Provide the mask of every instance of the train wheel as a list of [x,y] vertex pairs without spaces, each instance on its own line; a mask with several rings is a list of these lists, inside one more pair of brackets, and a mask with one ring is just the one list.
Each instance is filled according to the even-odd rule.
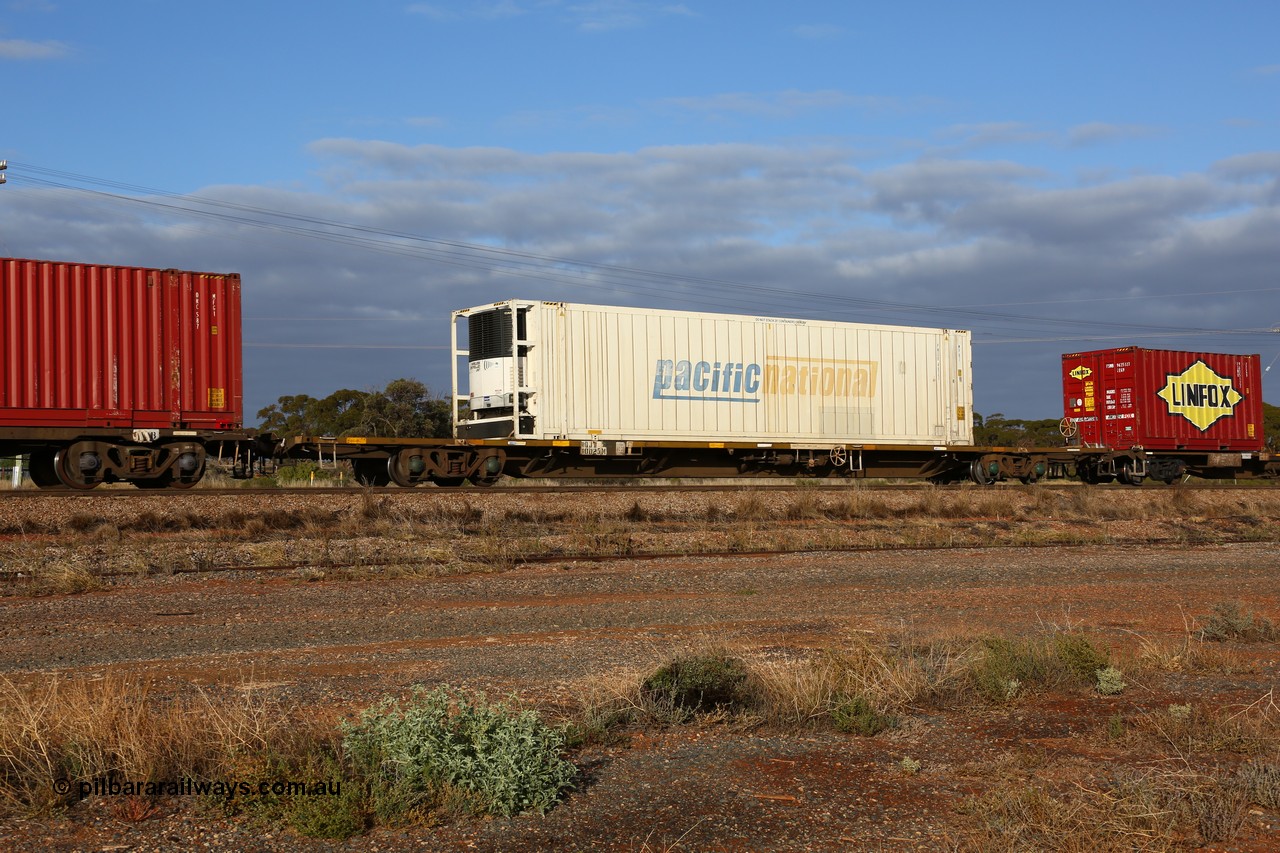
[[204,464],[201,464],[199,468],[193,473],[184,477],[175,477],[167,484],[170,488],[186,490],[195,487],[202,478],[205,470]]
[[55,451],[50,449],[31,452],[29,459],[29,468],[28,473],[34,485],[42,489],[59,487],[60,483],[54,468]]
[[374,487],[384,487],[390,484],[391,478],[385,466],[380,460],[374,459],[351,459],[354,478],[359,485]]
[[425,461],[420,451],[410,450],[392,454],[388,459],[386,465],[386,475],[390,481],[403,488],[413,488],[420,484],[423,471],[425,470]]
[[1145,475],[1136,473],[1134,463],[1130,460],[1123,460],[1118,464],[1117,479],[1123,484],[1134,486],[1141,486],[1145,478]]
[[970,478],[976,483],[980,485],[992,485],[996,480],[996,476],[990,473],[988,467],[984,464],[982,459],[977,459],[972,462],[970,468]]
[[66,487],[79,490],[90,490],[96,487],[101,481],[95,477],[101,467],[101,462],[96,453],[82,453],[77,451],[77,447],[74,443],[71,447],[59,450],[54,456],[53,461],[54,472],[59,482]]

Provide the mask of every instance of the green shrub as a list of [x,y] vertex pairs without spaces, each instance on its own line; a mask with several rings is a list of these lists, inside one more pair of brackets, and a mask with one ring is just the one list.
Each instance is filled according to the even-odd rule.
[[693,713],[739,709],[748,704],[749,698],[746,688],[748,673],[744,662],[739,658],[717,654],[708,654],[676,659],[662,666],[643,682],[643,693],[649,701],[673,710]]
[[1101,695],[1117,695],[1124,692],[1127,686],[1119,669],[1109,666],[1098,669],[1095,674],[1096,682],[1096,688]]
[[831,710],[831,716],[838,730],[863,736],[873,736],[887,729],[896,728],[898,724],[897,718],[880,712],[864,697],[860,695],[838,701]]
[[1058,660],[1075,680],[1086,683],[1095,683],[1098,671],[1108,667],[1110,663],[1108,654],[1096,648],[1087,637],[1080,634],[1058,634],[1053,639],[1054,651]]
[[308,484],[313,481],[326,483],[330,483],[336,478],[332,469],[321,468],[318,463],[310,461],[299,461],[280,466],[275,473],[275,478],[280,486],[290,487]]
[[982,641],[982,655],[970,671],[970,679],[978,693],[985,699],[992,702],[1006,702],[1016,697],[1024,685],[1039,685],[1046,681],[1049,672],[1044,653],[1026,641],[1014,641],[997,637],[990,637]]
[[356,723],[342,723],[343,745],[355,768],[373,784],[374,809],[385,821],[396,813],[433,802],[454,808],[507,816],[529,810],[544,812],[554,806],[563,790],[572,786],[577,768],[561,757],[565,741],[564,731],[547,726],[534,711],[517,711],[502,703],[488,704],[482,696],[471,698],[444,685],[429,692],[419,688],[406,703],[389,698],[363,712]]
[[329,785],[322,795],[296,794],[290,797],[285,810],[290,824],[301,835],[317,838],[345,839],[361,833],[366,829],[367,821],[363,806],[363,786],[343,777],[342,767],[336,760],[328,759],[320,769],[320,775],[311,777],[315,779],[325,779]]

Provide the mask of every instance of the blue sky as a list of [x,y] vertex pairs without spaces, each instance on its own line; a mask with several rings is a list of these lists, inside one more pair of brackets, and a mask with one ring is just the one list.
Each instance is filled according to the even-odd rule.
[[[1262,353],[1264,366],[1280,353],[1280,214],[1280,3],[919,3],[506,0],[477,2],[79,2],[0,0],[0,157],[10,160],[9,183],[0,188],[0,255],[241,272],[244,282],[248,418],[279,395],[375,387],[409,375],[447,392],[449,310],[514,297],[973,328],[977,410],[1019,417],[1058,416],[1060,353],[1122,345]],[[1280,403],[1280,368],[1267,375],[1266,397]],[[307,217],[310,237],[272,211]],[[519,264],[484,247],[522,252]]]

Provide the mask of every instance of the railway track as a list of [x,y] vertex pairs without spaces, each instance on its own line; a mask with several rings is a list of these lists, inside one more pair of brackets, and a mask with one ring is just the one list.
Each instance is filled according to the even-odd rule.
[[[454,496],[502,494],[555,494],[616,493],[631,491],[689,493],[705,492],[736,493],[760,492],[767,493],[838,493],[852,491],[924,491],[984,493],[1038,489],[1058,491],[1083,488],[1077,483],[1040,483],[1028,485],[1012,482],[983,486],[966,483],[937,485],[922,482],[904,483],[870,483],[862,481],[839,482],[797,485],[752,483],[744,484],[670,484],[653,482],[610,485],[537,485],[490,488],[447,488],[427,486],[415,489],[393,488],[335,487],[225,488],[200,488],[191,490],[151,491],[128,487],[95,489],[91,491],[61,488],[0,490],[0,499],[31,500],[61,498],[122,500],[150,498],[250,496],[419,495],[431,498]],[[1138,487],[1115,484],[1088,486],[1093,490],[1112,492],[1187,490],[1202,491],[1280,488],[1280,482],[1253,481],[1246,483],[1222,482],[1189,482],[1172,485],[1148,483]]]

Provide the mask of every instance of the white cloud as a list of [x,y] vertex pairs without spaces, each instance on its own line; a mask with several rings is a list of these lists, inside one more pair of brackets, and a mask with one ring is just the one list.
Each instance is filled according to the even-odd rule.
[[525,14],[527,10],[514,0],[490,0],[483,2],[436,3],[413,3],[406,7],[407,12],[440,21],[454,21],[467,19],[494,20],[516,17]]
[[1264,76],[1271,76],[1280,74],[1280,64],[1271,65],[1261,66],[1253,69],[1253,74]]
[[70,55],[71,51],[70,47],[62,42],[54,41],[45,41],[39,42],[17,39],[0,39],[0,60],[47,60],[64,58]]
[[792,34],[800,38],[812,40],[824,40],[837,38],[843,35],[845,31],[842,26],[831,24],[806,24],[794,26],[791,30]]
[[563,5],[564,14],[583,32],[600,32],[641,27],[646,25],[656,18],[667,17],[691,17],[695,14],[685,5],[648,2],[644,0],[585,0],[585,2],[570,2]]
[[1054,140],[1052,133],[1022,122],[1006,121],[952,125],[939,131],[935,136],[943,142],[942,153],[957,154],[990,146],[1038,144]]
[[1280,178],[1280,151],[1264,151],[1230,157],[1213,164],[1212,171],[1227,178],[1237,180],[1261,177]]
[[1151,126],[1115,124],[1100,122],[1093,122],[1074,126],[1068,130],[1068,145],[1073,148],[1118,141],[1146,138],[1160,134],[1160,129]]
[[533,14],[550,15],[583,32],[602,32],[635,28],[647,25],[656,19],[670,17],[693,17],[697,15],[685,5],[633,0],[526,0],[474,0],[470,2],[417,2],[404,7],[408,13],[446,22],[469,20],[499,20]]
[[787,90],[779,92],[761,93],[739,92],[665,99],[658,104],[710,117],[729,115],[739,115],[757,118],[770,118],[787,117],[807,112],[846,110],[850,109],[867,110],[901,107],[901,102],[891,98],[852,94],[836,90]]

